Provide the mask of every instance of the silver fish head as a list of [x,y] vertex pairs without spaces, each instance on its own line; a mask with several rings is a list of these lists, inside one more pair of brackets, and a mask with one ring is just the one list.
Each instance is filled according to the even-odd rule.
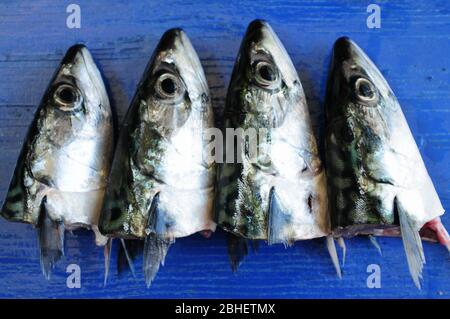
[[86,47],[82,45],[75,45],[68,50],[45,95],[38,113],[37,128],[37,135],[31,143],[28,158],[32,177],[49,187],[66,192],[84,192],[96,190],[106,187],[106,179],[109,173],[113,141],[112,119],[109,101],[101,75],[91,55]]
[[234,112],[262,114],[270,117],[270,126],[277,126],[281,124],[287,111],[288,105],[284,102],[296,95],[303,96],[303,91],[299,78],[290,58],[283,45],[269,24],[262,20],[254,20],[248,27],[240,48],[238,56],[234,67],[227,97],[227,112]]
[[72,225],[96,223],[110,165],[113,144],[111,111],[107,94],[100,74],[87,48],[77,44],[69,49],[56,72],[43,98],[30,128],[15,170],[3,211],[4,215],[11,219],[36,224],[43,199],[46,198],[48,206],[52,206],[51,213],[54,219],[64,219],[67,228]]
[[101,231],[110,236],[130,237],[144,239],[144,263],[143,268],[147,285],[150,285],[166,255],[173,239],[190,235],[203,230],[210,231],[215,230],[215,224],[212,219],[212,206],[214,187],[214,169],[204,161],[203,157],[207,142],[205,131],[213,126],[213,116],[206,79],[199,59],[189,39],[181,29],[171,29],[163,35],[144,74],[127,114],[116,151],[107,192],[101,223]]
[[[334,46],[332,62],[328,81],[326,101],[326,119],[327,123],[326,142],[326,159],[328,182],[328,192],[332,224],[336,235],[349,236],[360,234],[373,235],[385,235],[401,232],[411,274],[415,283],[419,288],[423,264],[425,261],[419,231],[426,223],[440,224],[439,217],[444,211],[397,99],[379,70],[363,51],[352,41],[345,37],[337,40]],[[437,230],[435,235],[439,238],[445,238],[444,243],[448,246],[450,241],[443,227],[433,227]]]
[[[228,161],[219,166],[218,183],[218,190],[216,198],[216,219],[223,228],[237,236],[252,239],[264,239],[271,243],[283,243],[288,245],[297,240],[307,239],[324,236],[329,232],[329,220],[327,212],[325,178],[318,152],[305,97],[298,75],[289,56],[280,40],[267,22],[255,19],[248,27],[241,45],[230,82],[225,110],[225,129],[243,130],[249,138],[239,146],[234,145],[225,149],[226,158],[233,158],[228,154],[237,154],[238,160],[232,162]],[[243,251],[242,245],[232,241],[229,247],[233,267],[237,267]],[[254,131],[258,134],[258,139],[250,134]]]
[[173,238],[187,236],[201,230],[213,230],[215,226],[210,215],[211,211],[214,176],[213,167],[205,162],[203,157],[207,142],[205,130],[214,126],[208,86],[199,58],[185,32],[180,29],[171,29],[163,35],[146,69],[127,114],[119,141],[112,169],[102,223],[103,231],[108,234],[129,237],[146,238],[150,231],[148,226],[152,204],[157,202],[161,227],[157,232],[162,237]]
[[106,239],[99,232],[97,227],[112,156],[113,136],[111,111],[109,101],[101,75],[87,48],[82,45],[75,45],[69,49],[53,77],[37,111],[20,154],[1,214],[10,220],[31,223],[37,227],[41,257],[41,269],[47,279],[56,262],[64,253],[64,229],[72,230],[81,226],[93,229],[96,234],[97,245],[104,244]]

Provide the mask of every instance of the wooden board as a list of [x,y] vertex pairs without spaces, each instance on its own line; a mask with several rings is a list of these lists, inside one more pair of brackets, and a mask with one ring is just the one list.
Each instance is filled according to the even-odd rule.
[[[223,108],[226,89],[236,54],[247,24],[257,17],[269,21],[285,45],[300,75],[316,128],[322,114],[325,85],[332,44],[339,36],[346,35],[354,39],[375,61],[397,95],[445,209],[450,208],[450,58],[450,6],[448,1],[376,1],[381,7],[381,29],[369,29],[366,24],[368,1],[232,1],[121,1],[117,0],[75,1],[81,8],[81,29],[66,28],[66,6],[71,2],[6,0],[0,3],[0,199],[4,198],[22,142],[37,106],[51,76],[67,48],[78,41],[89,47],[107,82],[112,102],[121,121],[141,74],[157,42],[165,30],[172,27],[184,27],[203,62],[217,114]],[[218,230],[209,240],[196,235],[178,240],[171,250],[151,289],[146,289],[141,270],[142,257],[137,260],[138,278],[134,279],[128,272],[118,277],[115,265],[116,251],[113,256],[112,277],[107,287],[103,287],[103,251],[94,245],[92,234],[84,230],[67,235],[66,255],[57,266],[51,281],[46,281],[40,273],[39,260],[35,230],[29,225],[9,223],[0,218],[0,297],[80,297],[221,298],[232,297],[263,298],[267,297],[284,298],[374,298],[415,297],[450,298],[450,257],[445,248],[435,244],[424,244],[427,261],[424,273],[423,290],[417,290],[410,279],[401,240],[386,238],[378,239],[383,251],[382,258],[366,238],[357,238],[347,241],[348,255],[343,281],[337,278],[322,239],[297,243],[289,249],[277,245],[269,247],[261,242],[259,253],[251,253],[237,273],[232,274],[228,261],[224,233]],[[73,263],[81,266],[81,288],[68,289],[66,285],[66,267]],[[367,266],[374,263],[381,267],[381,289],[367,288]],[[443,221],[450,228],[450,215],[443,217]]]

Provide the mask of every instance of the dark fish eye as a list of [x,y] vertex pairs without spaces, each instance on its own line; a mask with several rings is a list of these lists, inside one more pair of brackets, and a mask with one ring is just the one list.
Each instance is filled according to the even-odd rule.
[[179,79],[174,74],[170,73],[164,73],[156,80],[155,90],[158,96],[163,99],[173,99],[181,96],[183,89],[182,85]]
[[166,94],[171,95],[175,93],[176,91],[176,87],[174,81],[171,79],[167,78],[162,81],[161,82],[161,88]]
[[80,94],[77,89],[73,86],[69,84],[60,84],[56,89],[53,96],[54,100],[61,110],[73,110],[77,106],[78,106],[82,98]]
[[269,63],[264,61],[261,61],[256,64],[255,71],[255,79],[257,83],[263,87],[270,87],[274,85],[278,80],[278,73],[274,66]]
[[355,83],[355,92],[358,99],[364,102],[370,102],[376,100],[377,96],[376,94],[376,90],[373,84],[368,80],[364,78],[358,78]]

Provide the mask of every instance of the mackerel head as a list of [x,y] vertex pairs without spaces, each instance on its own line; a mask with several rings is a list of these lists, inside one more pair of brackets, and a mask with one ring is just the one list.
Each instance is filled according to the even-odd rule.
[[102,232],[113,237],[145,239],[144,250],[144,269],[147,285],[151,283],[159,268],[172,241],[176,238],[187,236],[200,231],[215,231],[215,225],[212,219],[212,208],[215,172],[213,164],[207,163],[203,155],[208,143],[205,133],[207,129],[213,127],[213,116],[208,87],[204,73],[198,57],[187,35],[181,29],[171,29],[163,35],[139,84],[123,125],[113,163],[101,223]]
[[[226,139],[225,162],[219,168],[216,204],[216,220],[224,229],[241,238],[266,240],[270,243],[280,243],[289,244],[295,241],[325,236],[329,233],[329,218],[327,210],[326,181],[313,132],[304,92],[299,78],[290,58],[281,42],[268,23],[260,20],[255,20],[249,26],[242,42],[229,85],[225,111],[225,127],[223,131]],[[233,269],[247,251],[246,245],[232,240],[228,244]],[[241,138],[235,143],[229,144],[235,140],[229,133],[231,128],[235,132],[241,131]],[[256,146],[256,152],[251,151]]]
[[418,287],[424,259],[419,230],[425,225],[435,231],[435,236],[448,246],[450,242],[447,233],[440,222],[439,217],[444,211],[399,104],[394,94],[381,73],[360,47],[348,38],[340,38],[335,44],[328,83],[326,101],[326,159],[331,217],[334,234],[338,236],[351,236],[359,234],[374,235],[388,235],[401,231],[411,273]]
[[38,228],[41,256],[41,264],[44,275],[49,278],[51,269],[63,253],[64,229],[72,230],[81,226],[95,230],[98,244],[103,244],[106,238],[100,235],[97,227],[103,200],[112,154],[113,140],[112,119],[109,101],[101,75],[87,48],[77,44],[69,49],[52,79],[39,107],[24,144],[1,213],[8,220],[33,224]]

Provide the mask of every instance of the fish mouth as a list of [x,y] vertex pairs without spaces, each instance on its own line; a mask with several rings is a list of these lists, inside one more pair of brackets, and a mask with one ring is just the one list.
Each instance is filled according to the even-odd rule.
[[[62,65],[72,65],[76,68],[71,68],[72,72],[76,73],[87,72],[90,81],[97,86],[103,82],[99,72],[96,64],[90,52],[87,47],[83,44],[77,44],[70,47],[67,51],[62,61]],[[74,74],[72,75],[80,79],[83,78],[78,74]]]
[[371,69],[377,69],[371,60],[361,48],[352,40],[349,37],[345,36],[337,39],[334,45],[333,50],[333,54],[332,63],[335,68],[342,66],[344,61],[350,61],[356,67],[362,68],[366,70]]
[[96,68],[96,65],[89,50],[88,49],[84,44],[77,44],[72,46],[67,50],[67,51],[62,61],[62,64],[82,64],[87,69],[92,68]]
[[247,31],[247,35],[262,35],[266,33],[273,34],[274,34],[274,31],[266,20],[258,19],[254,19],[248,26]]
[[174,28],[166,31],[161,38],[159,43],[155,51],[156,55],[161,55],[161,60],[164,62],[168,62],[172,61],[178,68],[183,69],[192,68],[194,72],[196,67],[201,67],[199,59],[195,50],[189,38],[184,30],[180,28]]
[[341,62],[352,58],[354,50],[357,45],[348,37],[344,36],[337,39],[334,45],[333,50],[333,57],[335,61],[339,61]]
[[75,44],[68,49],[62,61],[62,64],[67,64],[74,63],[76,60],[78,56],[83,54],[83,52],[89,52],[87,48],[84,44]]
[[260,19],[256,19],[251,22],[248,27],[245,34],[244,39],[242,42],[241,53],[243,53],[243,50],[248,50],[252,44],[257,44],[263,48],[271,43],[275,43],[277,45],[281,44],[276,34],[268,22]]
[[187,36],[183,29],[179,28],[173,28],[166,31],[161,38],[157,48],[156,51],[164,51],[168,50],[173,49],[183,43]]

